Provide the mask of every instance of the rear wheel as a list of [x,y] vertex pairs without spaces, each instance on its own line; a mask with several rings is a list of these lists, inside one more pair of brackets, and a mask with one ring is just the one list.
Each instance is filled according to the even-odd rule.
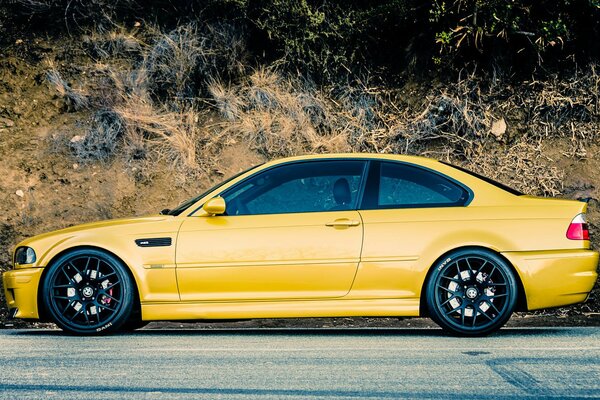
[[130,317],[133,307],[133,284],[128,272],[121,262],[113,256],[98,250],[86,249],[73,251],[62,256],[51,265],[45,277],[42,290],[42,301],[52,319],[61,329],[72,334],[85,335],[105,334],[117,331]]
[[427,305],[431,318],[445,330],[451,333],[464,336],[477,336],[489,334],[501,328],[509,319],[515,307],[517,298],[517,284],[512,270],[502,258],[491,252],[475,249],[455,251],[443,259],[435,268],[429,278],[426,289]]

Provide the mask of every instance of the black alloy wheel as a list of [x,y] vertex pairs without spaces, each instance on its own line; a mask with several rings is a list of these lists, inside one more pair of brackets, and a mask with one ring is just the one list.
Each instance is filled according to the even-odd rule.
[[429,278],[426,290],[427,305],[431,318],[445,330],[453,334],[464,336],[479,336],[491,333],[501,328],[509,319],[515,307],[518,293],[516,281],[511,267],[500,257],[492,252],[476,249],[457,251],[448,255],[436,266]]
[[133,284],[126,267],[117,259],[111,255],[98,250],[85,249],[71,252],[62,256],[51,265],[45,277],[43,285],[42,300],[49,314],[57,325],[66,332],[79,335],[92,335],[103,334],[117,331],[122,325],[128,321],[133,309]]

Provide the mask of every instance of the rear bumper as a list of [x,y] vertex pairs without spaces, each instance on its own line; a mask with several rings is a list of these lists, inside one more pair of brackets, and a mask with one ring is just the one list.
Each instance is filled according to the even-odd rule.
[[522,281],[527,301],[527,310],[532,310],[555,307],[585,302],[597,279],[598,252],[587,250],[565,250],[563,251],[514,252],[502,253],[515,267]]
[[9,315],[19,318],[28,319],[39,319],[39,314],[38,310],[37,297],[39,284],[43,269],[39,268],[27,268],[27,269],[7,271],[2,276],[4,293],[9,311]]

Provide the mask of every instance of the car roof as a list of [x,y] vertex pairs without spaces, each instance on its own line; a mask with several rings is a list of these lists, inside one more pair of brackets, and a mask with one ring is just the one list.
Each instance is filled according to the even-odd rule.
[[386,160],[403,161],[421,165],[428,165],[439,164],[439,161],[434,159],[420,156],[409,155],[391,154],[367,153],[327,153],[325,154],[316,154],[296,156],[277,159],[265,163],[265,166],[275,165],[288,162],[297,161],[303,161],[325,159],[373,159]]

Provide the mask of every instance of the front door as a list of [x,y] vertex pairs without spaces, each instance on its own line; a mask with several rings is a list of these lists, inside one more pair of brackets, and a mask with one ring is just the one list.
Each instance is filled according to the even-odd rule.
[[365,162],[352,160],[291,162],[259,172],[221,193],[226,202],[226,214],[212,217],[191,216],[183,223],[178,236],[176,257],[178,284],[182,301],[306,299],[342,297],[350,291],[359,261],[362,242],[362,222],[356,207],[360,193]]

